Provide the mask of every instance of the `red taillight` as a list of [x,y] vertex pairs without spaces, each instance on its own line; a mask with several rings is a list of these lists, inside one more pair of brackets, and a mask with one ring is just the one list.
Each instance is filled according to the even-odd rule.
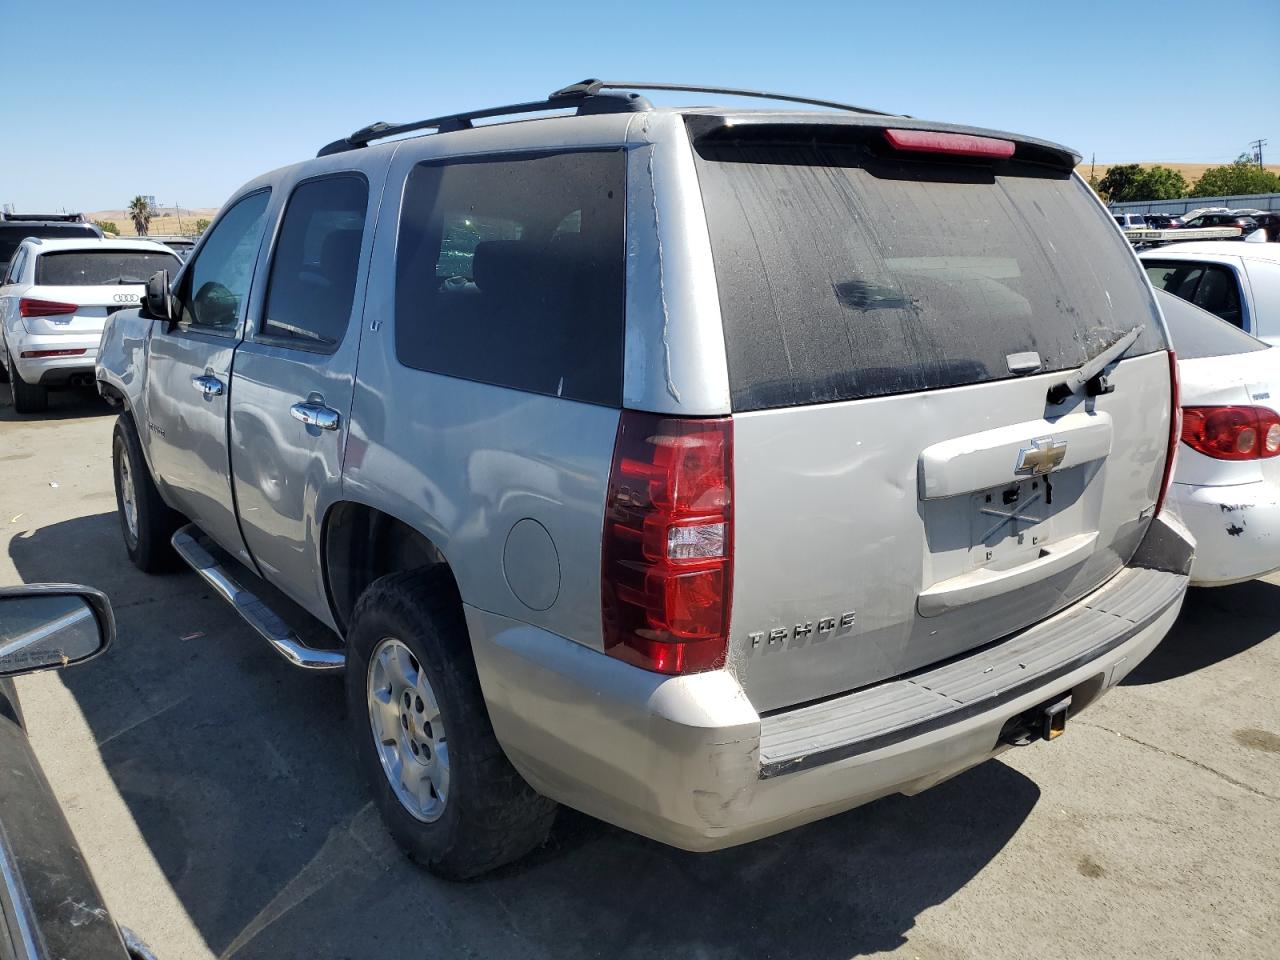
[[1182,431],[1182,409],[1180,405],[1180,374],[1175,351],[1171,349],[1167,352],[1170,372],[1170,430],[1161,485],[1155,508],[1155,515],[1161,512],[1172,478],[1179,437]]
[[39,317],[72,314],[80,307],[76,304],[30,298],[19,298],[19,312],[22,317]]
[[24,351],[20,353],[20,357],[24,359],[47,358],[51,357],[72,356],[80,356],[86,353],[86,348],[80,348],[78,349],[61,349],[39,350]]
[[905,151],[934,153],[958,156],[1008,158],[1013,155],[1015,147],[1013,142],[1000,139],[964,134],[902,129],[885,129],[885,137],[894,148]]
[[732,422],[730,418],[680,419],[624,410],[620,419],[607,495],[602,547],[602,606],[605,649],[610,655],[650,670],[668,674],[689,673],[721,667],[726,658],[732,578]]
[[1269,458],[1280,455],[1280,416],[1273,409],[1251,406],[1192,406],[1183,409],[1182,440],[1199,452],[1216,459],[1235,461]]

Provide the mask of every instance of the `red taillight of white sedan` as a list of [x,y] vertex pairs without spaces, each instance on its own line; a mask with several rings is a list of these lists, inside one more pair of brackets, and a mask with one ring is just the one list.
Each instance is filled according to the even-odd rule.
[[1253,406],[1232,405],[1228,406],[1192,406],[1183,408],[1182,441],[1200,453],[1216,459],[1234,461],[1263,459],[1280,455],[1280,414],[1270,408]]

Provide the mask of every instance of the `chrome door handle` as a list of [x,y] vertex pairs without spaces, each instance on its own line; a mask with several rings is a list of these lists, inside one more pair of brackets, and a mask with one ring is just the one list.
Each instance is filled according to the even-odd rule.
[[336,430],[340,422],[340,413],[320,403],[309,401],[294,403],[290,408],[290,413],[293,418],[309,426],[313,426],[325,430]]
[[200,392],[207,398],[221,396],[224,391],[224,385],[219,379],[211,375],[206,374],[193,376],[192,381],[193,388]]

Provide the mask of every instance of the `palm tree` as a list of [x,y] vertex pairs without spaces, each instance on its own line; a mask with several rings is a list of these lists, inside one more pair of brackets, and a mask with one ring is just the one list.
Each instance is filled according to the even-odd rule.
[[146,236],[148,232],[148,227],[153,215],[153,211],[145,197],[138,195],[130,203],[127,211],[133,222],[138,236]]

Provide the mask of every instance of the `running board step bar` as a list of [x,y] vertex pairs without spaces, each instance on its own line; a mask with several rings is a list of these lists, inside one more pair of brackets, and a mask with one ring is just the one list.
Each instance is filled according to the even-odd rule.
[[341,671],[345,666],[345,653],[338,650],[328,650],[307,646],[279,615],[262,599],[244,586],[237,578],[234,568],[239,566],[238,562],[220,560],[216,554],[222,552],[218,547],[205,543],[203,533],[194,524],[188,524],[174,533],[171,542],[177,554],[222,597],[229,602],[245,621],[251,626],[283,657],[295,667],[313,671]]

